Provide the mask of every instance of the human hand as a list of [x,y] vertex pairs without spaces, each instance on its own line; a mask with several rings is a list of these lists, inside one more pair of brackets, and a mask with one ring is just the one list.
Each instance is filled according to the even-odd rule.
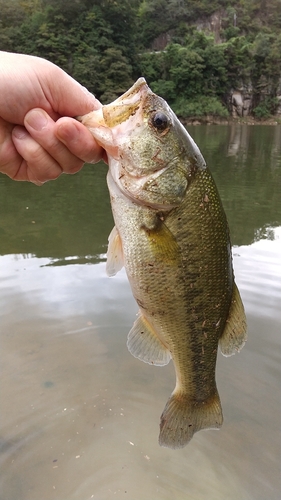
[[95,141],[88,129],[71,117],[84,114],[101,107],[100,102],[84,88],[57,66],[41,58],[19,54],[0,52],[0,171],[15,180],[28,180],[38,185],[42,184],[48,180],[55,179],[63,172],[68,173],[75,173],[81,169],[85,161],[94,163],[106,157],[104,151]]

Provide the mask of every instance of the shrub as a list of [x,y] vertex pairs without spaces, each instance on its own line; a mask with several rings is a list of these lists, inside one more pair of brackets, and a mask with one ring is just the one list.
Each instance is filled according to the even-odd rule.
[[278,104],[278,100],[277,98],[267,97],[257,106],[253,109],[253,112],[256,118],[264,119],[268,118],[274,114],[276,110]]
[[216,97],[201,96],[197,99],[191,100],[187,100],[184,98],[179,98],[173,103],[172,107],[175,113],[179,116],[183,118],[191,117],[202,117],[207,115],[211,115],[225,118],[229,116],[228,111]]

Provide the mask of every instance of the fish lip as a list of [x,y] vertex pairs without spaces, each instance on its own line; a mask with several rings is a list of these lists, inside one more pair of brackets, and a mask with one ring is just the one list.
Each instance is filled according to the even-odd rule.
[[146,90],[150,90],[145,79],[146,78],[141,77],[132,85],[133,86],[129,89],[123,94],[116,99],[116,100],[109,104],[104,106],[105,107],[113,105],[113,104],[123,102],[125,105],[127,100],[131,101],[131,100],[134,96],[138,94],[142,87],[146,87],[145,91]]

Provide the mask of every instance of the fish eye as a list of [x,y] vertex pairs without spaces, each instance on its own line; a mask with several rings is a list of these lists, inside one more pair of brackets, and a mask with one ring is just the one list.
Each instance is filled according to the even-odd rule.
[[152,118],[152,125],[159,131],[163,131],[167,128],[169,121],[168,123],[168,118],[164,113],[160,112],[156,112],[154,116]]

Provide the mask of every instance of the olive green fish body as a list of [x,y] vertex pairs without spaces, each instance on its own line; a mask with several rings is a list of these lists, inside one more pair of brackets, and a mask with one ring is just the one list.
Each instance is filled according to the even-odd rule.
[[198,429],[219,428],[223,420],[221,406],[216,386],[215,373],[218,344],[223,354],[230,355],[242,348],[245,342],[246,326],[244,311],[240,296],[234,281],[229,233],[225,214],[215,184],[199,150],[166,103],[150,91],[144,80],[140,79],[130,90],[111,105],[105,106],[101,115],[99,111],[82,118],[97,140],[107,151],[109,159],[108,183],[115,226],[109,238],[107,273],[113,276],[124,264],[135,299],[141,310],[128,336],[128,348],[134,356],[150,364],[166,365],[172,357],[176,373],[176,386],[161,415],[159,443],[175,449],[184,446]]
[[[141,314],[157,334],[163,345],[170,352],[175,366],[177,378],[177,395],[191,408],[202,403],[215,404],[214,417],[207,420],[206,427],[219,427],[222,422],[221,410],[215,382],[215,371],[218,343],[227,319],[232,295],[233,279],[230,244],[226,219],[213,181],[207,169],[195,176],[182,204],[166,214],[134,204],[124,198],[121,193],[111,194],[113,212],[117,230],[122,236],[122,243],[124,263],[134,296],[140,308]],[[189,431],[187,435],[183,435],[177,446],[183,445],[196,430],[198,424],[200,428],[206,424],[199,419],[199,423],[193,421],[193,415],[185,411],[185,417],[188,421],[185,428]],[[130,336],[128,345],[133,354],[143,360],[142,348],[131,347]],[[152,351],[146,362],[157,365],[157,356]],[[174,447],[174,434],[171,441],[162,443]],[[139,328],[135,334],[140,335]]]

